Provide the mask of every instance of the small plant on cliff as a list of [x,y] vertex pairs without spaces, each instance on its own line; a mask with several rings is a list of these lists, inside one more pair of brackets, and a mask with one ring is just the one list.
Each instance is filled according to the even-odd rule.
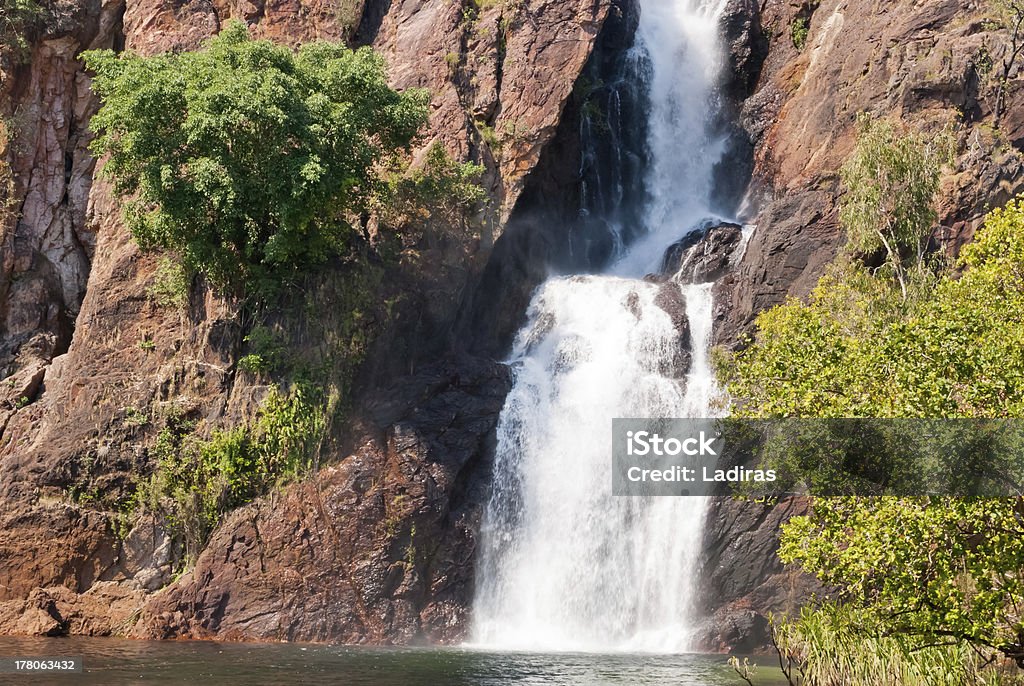
[[841,202],[840,220],[847,233],[849,249],[863,254],[884,250],[887,268],[891,269],[906,300],[908,285],[908,270],[911,265],[922,266],[926,240],[936,217],[933,200],[939,186],[941,166],[951,157],[951,137],[946,134],[927,140],[923,135],[898,129],[892,122],[872,119],[867,113],[859,116],[859,134],[854,152],[843,166],[841,175],[846,192]]
[[[984,42],[975,57],[974,66],[981,79],[982,95],[991,102],[994,122],[997,128],[1006,111],[1006,102],[1011,80],[1019,70],[1024,56],[1024,0],[992,0],[989,4],[989,30],[1005,30],[1008,35],[1006,40],[1001,42],[1001,49],[994,51]],[[993,52],[998,53],[998,59]]]
[[791,27],[791,39],[794,46],[799,50],[804,49],[809,32],[809,20],[805,17],[799,16],[792,21]]
[[17,61],[24,59],[28,49],[28,44],[26,36],[32,26],[41,20],[45,15],[45,11],[35,0],[0,0],[0,57],[7,58],[13,57]]
[[163,307],[178,309],[183,309],[188,305],[192,283],[192,277],[187,268],[179,262],[169,257],[164,256],[159,262],[152,282],[147,292],[154,302]]
[[362,0],[337,0],[336,10],[338,23],[346,36],[351,37],[359,27],[361,19],[364,4]]
[[225,514],[265,493],[280,480],[297,477],[316,467],[319,449],[335,399],[308,383],[298,383],[285,392],[274,388],[259,407],[254,422],[231,429],[215,431],[208,439],[202,440],[195,435],[195,424],[172,417],[149,451],[156,465],[153,473],[134,498],[135,503],[161,517],[184,542],[188,556],[194,559],[202,549],[210,534]]
[[438,142],[428,149],[421,166],[391,176],[385,191],[381,193],[375,210],[383,224],[407,237],[418,238],[422,232],[435,236],[463,233],[472,226],[475,218],[484,207],[487,195],[479,183],[485,167],[471,163],[458,163],[451,159]]
[[280,369],[285,361],[287,345],[282,336],[272,328],[262,325],[255,325],[244,338],[247,353],[238,360],[238,367],[243,370],[255,374],[266,374]]
[[16,218],[18,214],[17,210],[18,202],[15,194],[16,190],[13,173],[9,164],[6,159],[0,157],[0,227],[5,226]]
[[250,40],[245,26],[234,21],[201,51],[143,57],[104,51],[86,52],[83,58],[96,75],[92,85],[104,103],[91,122],[97,136],[91,147],[97,155],[109,155],[103,173],[113,180],[116,192],[131,196],[125,207],[125,220],[141,247],[174,251],[190,267],[220,285],[236,287],[252,280],[274,283],[346,250],[372,197],[382,183],[380,171],[390,168],[426,121],[428,95],[419,89],[399,93],[389,88],[382,58],[366,47],[354,52],[341,45],[322,42],[308,43],[295,52],[262,40]]

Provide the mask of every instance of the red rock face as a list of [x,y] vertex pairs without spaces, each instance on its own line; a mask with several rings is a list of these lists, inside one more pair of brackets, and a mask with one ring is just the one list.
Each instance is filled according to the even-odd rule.
[[479,468],[487,448],[485,438],[492,430],[508,389],[508,371],[493,362],[433,368],[388,391],[386,403],[415,403],[407,394],[421,394],[424,384],[433,389],[433,396],[396,421],[381,440],[368,441],[338,465],[324,469],[313,479],[254,505],[237,511],[219,528],[195,566],[185,577],[147,601],[131,635],[147,638],[181,637],[250,640],[340,641],[350,643],[458,642],[464,639],[472,593],[474,534],[478,524],[478,505],[486,486]]
[[[755,145],[755,166],[752,199],[757,212],[745,218],[757,226],[739,270],[718,285],[717,300],[725,311],[715,337],[725,343],[750,326],[756,313],[781,301],[788,295],[803,297],[812,288],[842,241],[838,220],[839,168],[854,146],[857,114],[864,112],[901,119],[909,125],[935,134],[951,123],[958,126],[963,152],[945,175],[935,238],[946,241],[952,252],[971,236],[990,207],[1000,206],[1024,189],[1024,168],[1019,150],[991,137],[993,100],[979,88],[976,67],[982,46],[1002,56],[1008,44],[1006,31],[992,31],[984,21],[986,4],[956,0],[931,0],[918,4],[824,1],[808,12],[809,4],[771,0],[764,3],[760,23],[769,30],[770,51],[757,81],[756,91],[742,106],[741,121]],[[791,40],[791,27],[798,17],[807,19],[809,30],[805,45],[799,51]]]
[[[64,26],[52,26],[35,42],[30,63],[6,80],[3,112],[24,117],[9,154],[22,218],[3,227],[0,354],[6,381],[0,402],[0,633],[67,633],[388,642],[461,639],[471,587],[473,509],[464,504],[468,490],[484,488],[476,472],[505,393],[505,371],[490,364],[434,365],[376,401],[384,415],[351,456],[333,455],[339,466],[232,515],[216,533],[190,573],[169,586],[183,553],[153,522],[140,522],[124,541],[114,535],[115,513],[69,502],[68,492],[85,479],[98,491],[118,490],[147,468],[154,427],[129,420],[139,408],[174,408],[211,426],[235,424],[251,413],[267,389],[234,371],[243,336],[238,304],[198,290],[187,313],[158,308],[147,294],[156,270],[156,257],[140,253],[120,221],[118,200],[93,175],[95,162],[87,153],[89,117],[98,106],[76,54],[86,48],[119,46],[144,54],[197,47],[231,17],[249,22],[255,35],[294,45],[317,39],[370,41],[386,56],[395,87],[428,87],[433,93],[431,121],[421,147],[440,139],[454,156],[484,161],[498,216],[507,214],[553,130],[612,4],[607,0],[498,4],[472,18],[454,0],[396,0],[376,23],[363,2],[275,2],[82,4]],[[429,287],[452,292],[431,304],[437,318],[453,317],[460,289],[485,259],[501,224],[491,236],[449,252]],[[423,403],[424,387],[439,400]]]

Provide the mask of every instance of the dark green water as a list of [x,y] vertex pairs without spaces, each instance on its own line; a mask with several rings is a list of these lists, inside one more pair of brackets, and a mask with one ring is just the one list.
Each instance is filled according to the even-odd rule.
[[[0,684],[63,684],[115,686],[137,684],[281,685],[316,686],[323,684],[351,686],[576,686],[743,686],[721,656],[672,655],[499,653],[461,649],[379,649],[281,644],[221,644],[198,642],[139,642],[114,639],[34,639],[0,638],[0,657],[83,657],[84,673],[47,676],[0,674]],[[764,665],[753,682],[759,686],[779,686],[778,671],[770,669],[771,658],[758,658]]]

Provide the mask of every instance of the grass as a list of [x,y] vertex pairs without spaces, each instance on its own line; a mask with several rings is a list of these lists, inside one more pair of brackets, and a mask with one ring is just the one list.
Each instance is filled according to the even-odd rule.
[[833,603],[816,608],[804,607],[797,618],[771,618],[773,640],[779,654],[780,667],[792,686],[1005,686],[1022,683],[1015,677],[987,664],[987,660],[964,642],[918,647],[905,637],[887,636],[872,630],[870,623],[853,610]]

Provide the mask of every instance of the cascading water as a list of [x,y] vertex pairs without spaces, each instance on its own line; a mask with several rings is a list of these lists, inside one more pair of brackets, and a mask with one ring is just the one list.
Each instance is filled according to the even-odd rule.
[[[707,355],[711,336],[711,284],[649,283],[641,278],[659,267],[665,248],[709,214],[712,170],[724,146],[715,136],[716,88],[721,60],[718,19],[725,0],[641,0],[641,16],[633,58],[644,62],[649,99],[647,193],[643,235],[602,275],[551,278],[536,293],[510,358],[516,377],[499,422],[493,491],[483,520],[473,642],[505,648],[556,650],[599,650],[679,651],[687,647],[695,559],[702,532],[704,501],[698,498],[635,498],[611,496],[611,419],[618,417],[711,417],[715,386]],[[691,362],[687,373],[679,374],[680,334],[664,303],[666,289],[681,289],[690,326]]]

